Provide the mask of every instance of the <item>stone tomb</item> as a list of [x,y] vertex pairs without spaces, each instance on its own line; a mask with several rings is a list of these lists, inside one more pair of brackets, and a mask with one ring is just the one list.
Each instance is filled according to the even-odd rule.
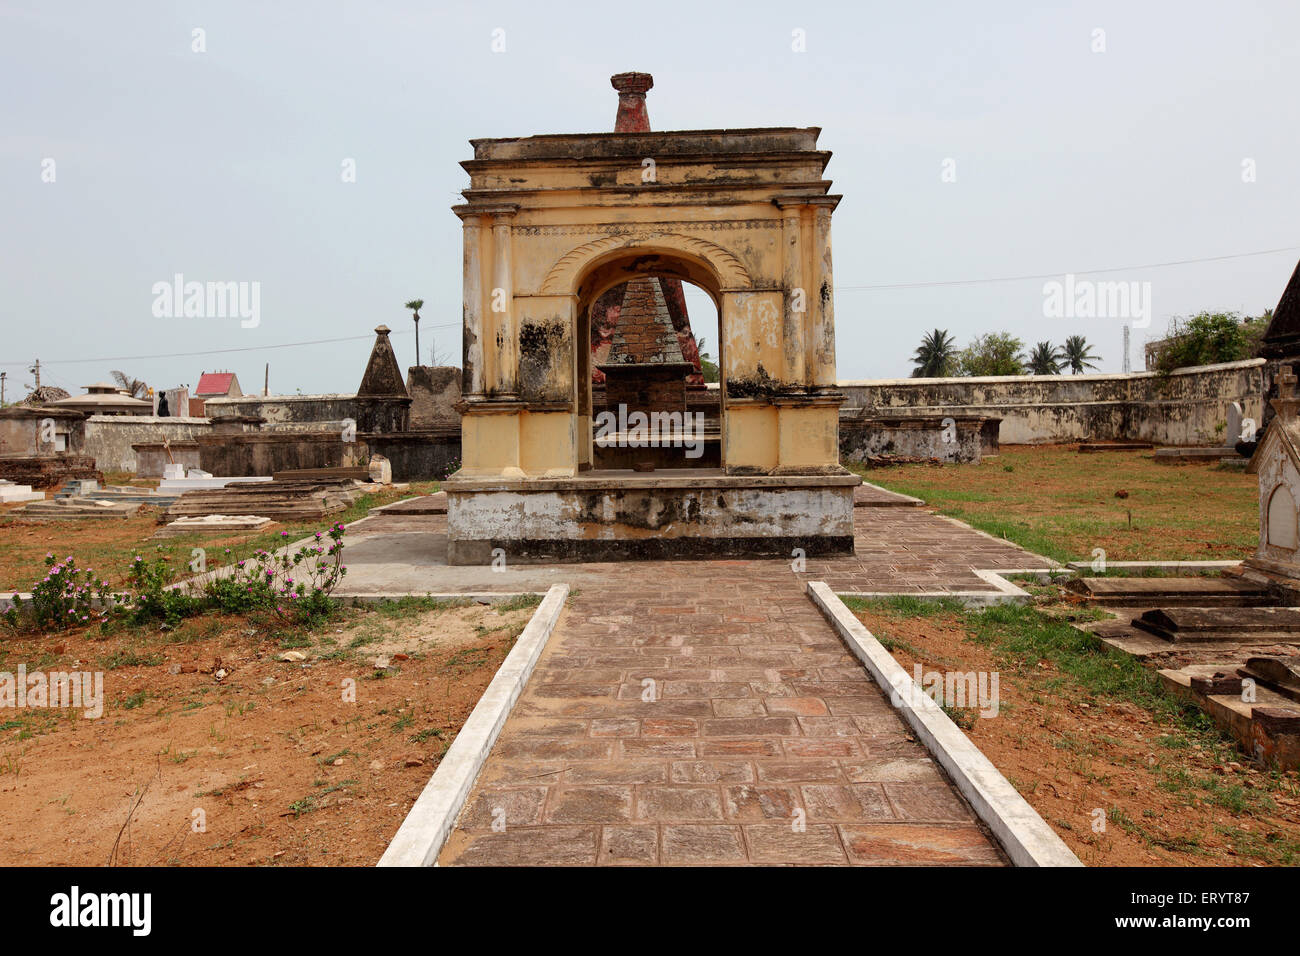
[[167,524],[153,535],[156,540],[198,533],[221,533],[230,534],[251,532],[261,530],[272,523],[271,519],[254,515],[229,515],[214,514],[208,515],[177,518]]
[[[648,131],[475,140],[464,204],[456,207],[464,237],[462,468],[448,480],[448,559],[453,565],[487,562],[498,547],[512,560],[523,558],[650,558],[726,554],[851,553],[853,545],[853,490],[861,481],[838,464],[838,411],[845,398],[836,387],[830,224],[838,200],[822,176],[831,154],[817,148],[817,128],[775,128],[654,133]],[[591,307],[609,289],[648,277],[694,283],[712,298],[719,308],[720,444],[718,467],[657,471],[651,476],[601,465],[593,450]],[[641,112],[652,81],[646,73],[613,76],[622,111]],[[634,394],[665,398],[668,391],[646,376]]]
[[0,504],[35,501],[45,499],[45,494],[33,490],[30,485],[20,485],[5,479],[0,479]]
[[1264,579],[1292,591],[1300,592],[1300,452],[1300,421],[1296,418],[1300,400],[1296,395],[1297,377],[1290,368],[1284,368],[1278,379],[1278,396],[1271,400],[1274,415],[1255,449],[1247,469],[1258,476],[1260,528],[1256,554],[1243,563],[1246,575]]

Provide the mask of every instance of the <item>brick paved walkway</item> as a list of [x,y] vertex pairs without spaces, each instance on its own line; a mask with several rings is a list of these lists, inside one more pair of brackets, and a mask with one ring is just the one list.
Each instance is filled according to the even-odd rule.
[[607,565],[604,587],[583,589],[573,598],[491,755],[442,855],[441,865],[580,864],[885,864],[998,863],[1004,860],[965,804],[803,592],[801,579],[780,563],[737,561]]
[[[443,865],[740,864],[1005,864],[1005,859],[964,802],[804,593],[805,580],[825,580],[836,590],[909,592],[988,589],[972,570],[1044,566],[1035,556],[916,507],[857,507],[857,553],[851,557],[809,560],[804,574],[777,560],[651,562],[513,567],[507,575],[446,566],[435,549],[445,538],[445,516],[381,516],[352,527],[348,590],[389,591],[396,566],[411,591],[520,590],[567,579],[577,588],[486,764],[438,861]],[[412,567],[400,564],[400,546],[435,556]]]

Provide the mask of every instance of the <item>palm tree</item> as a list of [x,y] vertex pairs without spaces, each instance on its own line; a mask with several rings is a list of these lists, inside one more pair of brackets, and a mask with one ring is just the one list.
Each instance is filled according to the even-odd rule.
[[413,317],[415,325],[415,335],[416,365],[420,366],[420,356],[418,334],[418,324],[420,320],[419,309],[423,307],[424,303],[423,299],[414,299],[407,302],[404,307],[413,311]]
[[706,346],[706,338],[702,336],[697,339],[697,349],[700,360],[702,377],[705,383],[720,383],[720,370],[717,364],[705,350]]
[[912,360],[916,366],[912,373],[912,377],[944,377],[952,375],[955,370],[958,353],[954,340],[947,332],[936,328],[924,336],[921,345],[916,349]]
[[1064,345],[1064,360],[1073,374],[1080,374],[1086,369],[1093,369],[1097,367],[1092,360],[1100,360],[1101,356],[1091,353],[1091,348],[1083,335],[1073,335],[1066,338]]
[[1028,364],[1031,374],[1038,375],[1059,375],[1065,359],[1065,353],[1059,348],[1054,346],[1048,341],[1043,341],[1036,344],[1029,357]]
[[143,399],[148,398],[149,387],[145,381],[129,377],[123,372],[115,370],[110,373],[119,388],[132,398]]

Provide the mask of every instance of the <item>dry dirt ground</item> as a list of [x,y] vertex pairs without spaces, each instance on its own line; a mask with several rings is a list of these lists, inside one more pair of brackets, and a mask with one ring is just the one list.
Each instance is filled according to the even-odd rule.
[[936,510],[1035,552],[1061,561],[1094,559],[1094,549],[1104,549],[1108,560],[1227,560],[1245,558],[1255,550],[1258,533],[1257,478],[1213,464],[1170,465],[1156,464],[1153,451],[1079,454],[1076,445],[1044,446],[1009,446],[978,464],[906,465],[858,470],[869,481],[922,499]]
[[[31,708],[0,711],[0,865],[374,865],[532,613],[536,601],[523,600],[495,609],[476,604],[430,607],[429,601],[381,610],[346,609],[338,621],[309,632],[233,616],[187,619],[175,631],[120,631],[104,637],[97,627],[48,637],[11,637],[0,643],[0,670],[104,670],[104,716],[86,720],[81,713]],[[281,661],[289,651],[305,660]]]
[[[967,734],[1087,866],[1208,865],[1300,865],[1300,774],[1268,772],[1255,767],[1215,730],[1194,730],[1162,708],[1149,708],[1119,696],[1095,693],[1047,656],[1008,653],[993,643],[976,640],[961,612],[919,616],[876,604],[854,611],[912,676],[918,661],[925,671],[998,671],[1000,706],[996,717],[980,718],[971,710],[954,716]],[[1093,828],[1103,818],[1104,832]]]

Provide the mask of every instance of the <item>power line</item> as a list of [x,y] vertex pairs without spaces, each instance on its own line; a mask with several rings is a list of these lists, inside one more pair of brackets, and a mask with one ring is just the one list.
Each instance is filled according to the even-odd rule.
[[[42,368],[48,365],[100,363],[137,361],[183,357],[189,357],[280,349],[372,339],[371,335],[353,336],[260,346],[254,346],[198,351],[132,356],[122,356],[88,359],[42,360]],[[428,328],[443,328],[458,327],[462,324],[457,322],[429,326]],[[19,366],[27,366],[28,362],[0,362],[0,365]],[[412,334],[411,330],[399,330],[389,334],[396,335]]]
[[1275,254],[1300,250],[1300,245],[1260,251],[1226,255],[1178,260],[1140,265],[1086,270],[1069,270],[1040,274],[957,280],[857,286],[836,285],[836,291],[871,291],[984,284],[1058,278],[1068,273],[1077,276],[1143,270]]
[[[1066,274],[1081,276],[1171,267],[1268,255],[1300,250],[1300,245],[1243,253],[1185,259],[1139,265],[1085,270],[1066,270],[1047,273],[957,280],[853,286],[838,285],[835,291],[877,291],[987,284],[1057,278]],[[50,360],[44,364],[56,365],[138,361],[262,351],[364,340],[369,340],[369,334],[271,345],[132,356],[122,356],[88,359]],[[433,329],[459,327],[461,322],[438,324],[426,327]],[[4,366],[27,366],[27,362],[0,362]],[[414,334],[407,329],[391,333],[395,335]]]

